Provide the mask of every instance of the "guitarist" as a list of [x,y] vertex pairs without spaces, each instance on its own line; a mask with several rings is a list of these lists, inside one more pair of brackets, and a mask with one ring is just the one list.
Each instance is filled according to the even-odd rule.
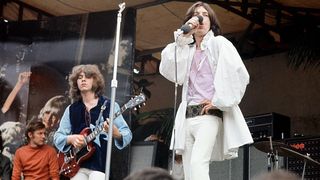
[[[110,101],[103,96],[102,95],[105,84],[103,77],[101,73],[96,65],[78,65],[72,68],[72,72],[69,77],[69,95],[73,103],[67,107],[62,117],[59,127],[54,136],[54,143],[58,150],[62,152],[67,152],[72,148],[80,148],[86,146],[85,136],[79,133],[85,128],[97,126],[97,120],[103,123],[103,131],[91,142],[95,148],[94,153],[87,159],[80,163],[80,170],[70,179],[83,180],[103,180],[105,177],[104,170],[105,172],[105,164],[109,126],[106,120],[109,116],[110,108]],[[115,140],[115,145],[118,149],[122,149],[128,145],[132,138],[132,134],[127,124],[121,115],[114,119],[113,136]],[[101,107],[107,99],[106,108],[103,112],[103,116],[98,120],[101,109]],[[119,111],[120,107],[116,102],[114,112]]]

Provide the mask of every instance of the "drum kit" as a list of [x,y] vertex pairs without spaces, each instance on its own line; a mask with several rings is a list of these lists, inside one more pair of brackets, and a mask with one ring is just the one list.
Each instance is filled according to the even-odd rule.
[[309,163],[314,166],[320,167],[320,163],[316,160],[312,159],[308,153],[305,155],[297,151],[288,145],[281,142],[274,142],[270,136],[267,141],[259,141],[254,143],[254,147],[263,152],[267,153],[267,157],[268,161],[267,160],[268,166],[268,171],[277,170],[279,169],[278,162],[278,157],[281,156],[287,157],[296,158],[303,161],[304,163],[302,174],[302,180],[304,179],[305,172],[307,163]]

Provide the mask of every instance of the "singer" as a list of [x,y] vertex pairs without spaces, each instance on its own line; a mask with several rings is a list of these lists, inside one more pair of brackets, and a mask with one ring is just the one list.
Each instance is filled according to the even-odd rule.
[[[227,39],[220,35],[220,25],[215,13],[207,3],[197,2],[188,9],[185,17],[184,24],[191,25],[192,29],[186,34],[182,33],[180,28],[174,32],[175,38],[175,42],[167,45],[161,54],[160,73],[169,80],[183,86],[182,91],[182,100],[178,109],[175,119],[174,129],[170,148],[174,150],[176,154],[181,154],[184,168],[185,180],[209,180],[209,163],[212,161],[220,161],[237,157],[239,147],[245,144],[252,143],[253,140],[244,118],[238,106],[245,92],[247,84],[249,83],[249,75],[235,47]],[[198,16],[203,16],[203,21],[201,25]]]
[[[110,108],[110,101],[102,95],[104,87],[104,79],[97,66],[88,64],[89,65],[79,65],[74,67],[69,77],[69,83],[70,87],[69,94],[73,102],[71,105],[67,107],[61,119],[59,127],[54,136],[54,143],[59,151],[64,152],[69,151],[71,147],[81,148],[82,147],[86,148],[87,142],[85,142],[84,135],[80,133],[84,128],[96,126],[98,124],[103,123],[104,128],[104,132],[102,132],[94,139],[93,144],[95,150],[92,155],[92,156],[80,164],[80,169],[70,180],[105,180],[105,164],[107,145],[109,125],[106,120],[109,116]],[[115,139],[115,145],[118,149],[122,149],[128,145],[132,138],[132,133],[121,114],[114,121],[113,132],[113,136]],[[98,118],[101,111],[101,107],[105,101],[107,100],[106,108],[103,112],[101,119]],[[115,112],[117,112],[120,108],[118,104],[115,104]],[[80,155],[87,156],[87,154],[77,154]]]

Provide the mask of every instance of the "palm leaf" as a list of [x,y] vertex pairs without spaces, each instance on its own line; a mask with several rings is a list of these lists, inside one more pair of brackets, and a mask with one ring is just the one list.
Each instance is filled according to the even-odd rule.
[[173,108],[164,108],[166,109],[161,109],[148,112],[143,112],[136,115],[136,119],[139,124],[142,125],[148,124],[148,123],[156,121],[160,121],[162,122],[161,125],[157,131],[157,133],[156,133],[160,138],[164,140],[164,143],[168,145],[170,142],[170,140],[172,132],[173,124],[174,120],[173,115]]

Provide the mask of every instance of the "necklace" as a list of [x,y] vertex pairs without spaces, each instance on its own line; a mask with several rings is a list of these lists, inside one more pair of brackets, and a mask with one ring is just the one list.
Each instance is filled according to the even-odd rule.
[[200,50],[196,50],[196,53],[195,53],[193,61],[194,61],[193,64],[193,66],[195,66],[197,71],[199,71],[201,68],[206,57],[206,56],[204,52]]

